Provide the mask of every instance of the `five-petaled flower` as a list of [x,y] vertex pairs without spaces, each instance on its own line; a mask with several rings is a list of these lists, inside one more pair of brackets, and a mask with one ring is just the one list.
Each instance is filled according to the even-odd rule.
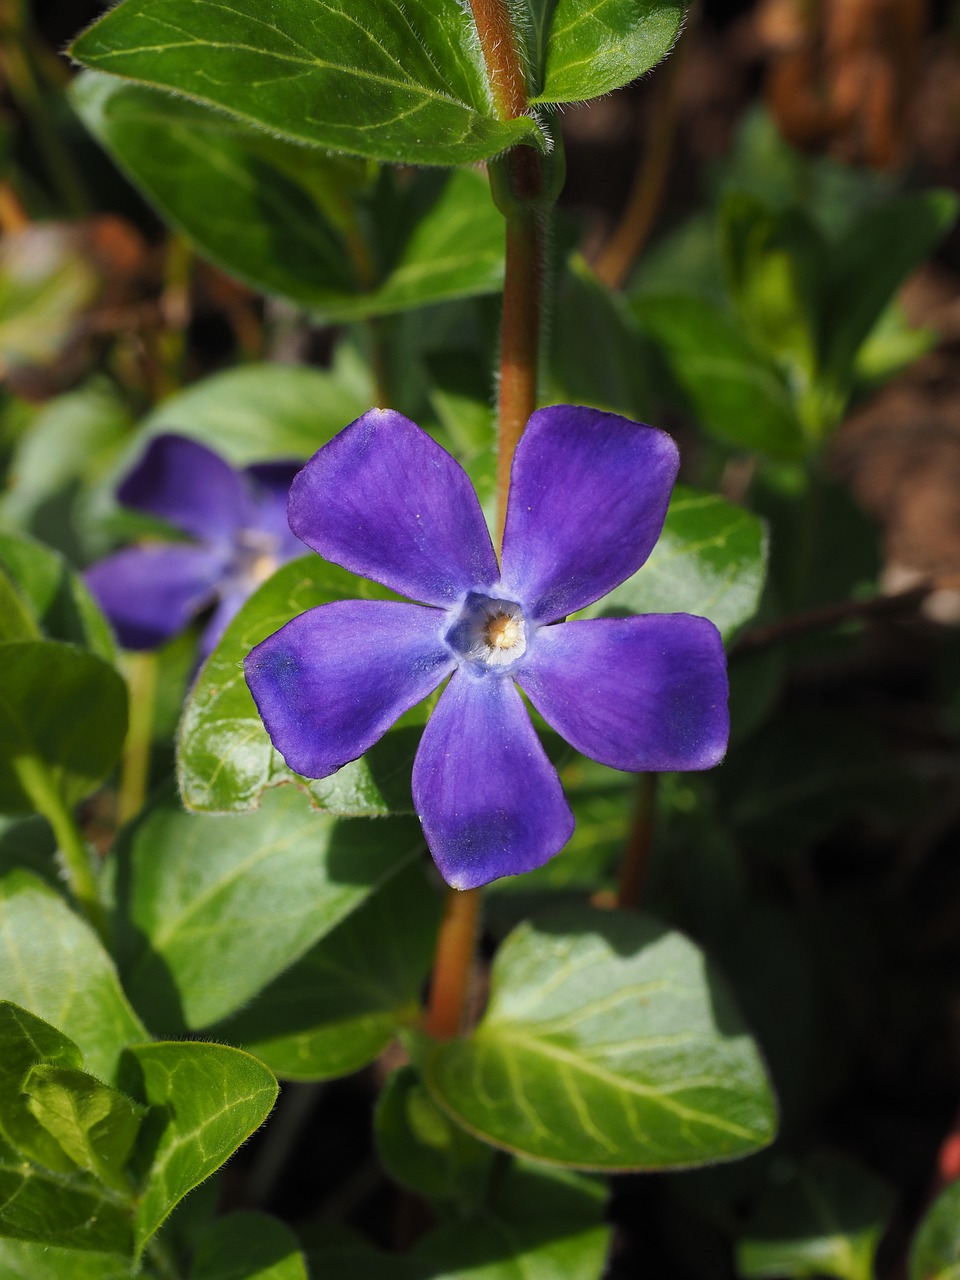
[[139,463],[120,484],[117,495],[123,504],[159,518],[193,539],[188,542],[146,542],[112,554],[88,568],[85,580],[127,649],[155,648],[185,628],[196,615],[213,606],[213,612],[201,639],[201,658],[208,654],[246,598],[281,563],[303,552],[302,545],[290,530],[286,516],[287,494],[299,464],[288,462],[258,464],[239,471],[198,441],[170,433],[153,438]]
[[558,405],[533,414],[514,457],[500,567],[473,487],[460,465],[422,430],[395,411],[371,410],[320,449],[297,476],[290,491],[289,518],[293,532],[327,559],[423,604],[370,600],[336,601],[307,611],[259,644],[245,660],[246,677],[269,735],[293,771],[314,779],[328,776],[369,749],[401,715],[450,678],[424,730],[413,768],[413,797],[431,853],[447,883],[461,890],[538,867],[562,848],[573,832],[574,816],[515,685],[521,688],[543,719],[580,752],[611,767],[634,771],[705,769],[718,763],[727,747],[728,727],[726,665],[720,636],[711,621],[684,613],[563,621],[627,579],[644,563],[660,534],[678,467],[676,444],[659,430],[591,409]]

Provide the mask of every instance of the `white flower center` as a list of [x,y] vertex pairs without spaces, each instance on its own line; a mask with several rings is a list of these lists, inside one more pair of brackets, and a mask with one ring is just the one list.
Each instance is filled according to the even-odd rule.
[[485,667],[505,667],[517,661],[525,653],[527,645],[526,626],[520,606],[512,601],[498,599],[470,592],[446,636],[447,642],[463,660]]

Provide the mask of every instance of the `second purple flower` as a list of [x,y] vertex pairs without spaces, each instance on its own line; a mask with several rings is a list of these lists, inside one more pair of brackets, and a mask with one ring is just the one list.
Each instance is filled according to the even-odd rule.
[[574,829],[573,815],[516,687],[520,687],[546,722],[579,751],[603,764],[629,771],[705,770],[723,758],[729,731],[725,658],[719,632],[705,619],[683,613],[565,621],[631,576],[645,562],[661,531],[678,466],[677,446],[662,431],[592,409],[558,405],[533,414],[514,457],[500,567],[473,487],[460,465],[416,425],[396,412],[372,409],[318,451],[293,481],[288,508],[291,530],[325,558],[423,604],[354,599],[322,605],[295,618],[251,651],[245,662],[246,677],[269,735],[291,768],[306,777],[324,778],[369,749],[401,715],[450,678],[424,731],[413,766],[413,797],[431,853],[447,883],[462,890],[539,867],[563,847]]

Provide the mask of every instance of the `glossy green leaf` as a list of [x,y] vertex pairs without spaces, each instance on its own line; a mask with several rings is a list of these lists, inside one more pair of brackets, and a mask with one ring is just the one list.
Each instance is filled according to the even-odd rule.
[[30,1164],[0,1139],[0,1235],[65,1248],[128,1254],[132,1246],[132,1215],[129,1201],[86,1174],[63,1175]]
[[259,811],[242,817],[186,814],[174,797],[161,799],[122,839],[117,855],[117,955],[127,992],[148,1024],[167,1033],[207,1026],[240,1008],[405,866],[423,847],[419,826],[412,818],[378,821],[338,820],[317,813],[298,789],[287,787],[265,794]]
[[503,222],[490,197],[485,176],[469,168],[443,175],[424,171],[380,184],[373,233],[358,201],[367,199],[365,166],[277,141],[229,116],[149,88],[89,72],[74,82],[72,98],[86,124],[167,220],[184,232],[204,256],[257,289],[290,299],[327,321],[343,321],[500,289],[503,269]]
[[306,1263],[294,1233],[277,1219],[258,1213],[245,1212],[230,1214],[215,1221],[200,1238],[190,1274],[190,1280],[309,1280]]
[[766,571],[767,544],[764,524],[754,515],[717,496],[678,486],[674,491],[661,537],[644,566],[631,578],[583,612],[582,617],[648,613],[686,612],[710,618],[726,637],[751,618],[757,609]]
[[106,777],[120,755],[127,728],[127,688],[116,670],[99,656],[68,644],[51,641],[0,642],[0,810],[23,813],[37,807],[38,788],[55,789],[68,805],[88,795]]
[[123,1168],[130,1154],[139,1129],[142,1112],[132,1101],[82,1070],[40,1062],[31,1069],[23,1083],[30,1112],[47,1133],[51,1135],[78,1168],[92,1174],[123,1194],[129,1192],[129,1186],[124,1182]]
[[730,446],[791,458],[803,456],[806,448],[801,425],[794,410],[786,381],[772,360],[749,339],[730,315],[700,297],[656,296],[637,299],[633,305],[639,322],[660,344],[665,360],[689,403],[694,420],[710,435]]
[[482,1022],[470,1037],[437,1045],[425,1053],[423,1075],[436,1100],[461,1124],[488,1142],[536,1159],[596,1170],[671,1168],[729,1159],[763,1148],[775,1134],[775,1108],[762,1063],[718,974],[692,942],[647,917],[573,908],[521,926],[505,941],[494,962],[490,1002]]
[[390,162],[455,165],[487,158],[522,140],[537,142],[542,136],[533,119],[499,121],[494,114],[484,63],[473,24],[455,0],[342,0],[306,9],[292,0],[282,0],[266,10],[254,0],[229,0],[214,11],[198,0],[125,0],[74,42],[72,55],[87,66],[169,90],[214,107],[290,141]]
[[960,1280],[960,1181],[955,1181],[942,1191],[921,1222],[913,1242],[910,1255],[910,1280]]
[[76,1166],[56,1140],[31,1112],[24,1089],[27,1073],[38,1063],[50,1063],[78,1067],[82,1064],[82,1054],[74,1042],[46,1022],[17,1005],[5,1000],[0,1003],[0,1131],[5,1139],[22,1154],[54,1171],[71,1173]]
[[684,0],[595,0],[587,6],[579,0],[521,0],[516,7],[532,73],[532,100],[541,103],[577,102],[602,95],[627,84],[649,70],[668,53],[677,36],[685,7]]
[[429,1094],[414,1066],[406,1066],[391,1074],[379,1098],[375,1115],[375,1133],[378,1151],[386,1171],[399,1184],[429,1198],[455,1202],[461,1208],[479,1206],[484,1198],[496,1153],[452,1121]]
[[238,1049],[212,1043],[160,1042],[134,1046],[125,1054],[121,1072],[124,1088],[139,1102],[154,1109],[144,1122],[134,1155],[134,1164],[150,1159],[135,1219],[136,1246],[139,1250],[187,1193],[207,1178],[262,1124],[274,1106],[278,1090],[273,1074],[257,1060]]
[[413,1258],[423,1267],[425,1280],[539,1280],[600,1280],[610,1244],[610,1229],[601,1223],[606,1193],[602,1183],[570,1174],[524,1166],[513,1166],[495,1188],[485,1209],[467,1219],[449,1223],[424,1238],[413,1251]]
[[906,277],[924,260],[957,218],[958,198],[954,192],[937,190],[888,200],[865,212],[830,249],[831,268],[823,302],[824,333],[824,365],[828,376],[844,383],[849,379],[857,351]]
[[251,364],[233,368],[204,379],[162,402],[144,421],[140,447],[149,436],[171,431],[201,440],[239,467],[266,460],[307,458],[342,429],[370,407],[372,391],[368,386],[354,387],[334,371],[323,371],[303,366],[276,364]]
[[116,1255],[58,1248],[45,1244],[0,1238],[0,1274],[7,1280],[130,1280],[134,1273],[130,1264]]
[[355,1280],[360,1276],[365,1280],[428,1280],[423,1269],[408,1255],[384,1252],[374,1247],[363,1237],[344,1228],[324,1226],[311,1232],[311,1242],[308,1254],[312,1277],[316,1280]]
[[32,538],[0,532],[0,569],[9,579],[41,632],[50,639],[80,645],[112,663],[116,660],[116,650],[110,629],[82,580],[59,553]]
[[364,756],[326,779],[307,781],[292,772],[269,740],[243,676],[242,660],[254,646],[300,612],[332,600],[357,598],[394,599],[393,593],[313,556],[284,565],[241,609],[199,675],[185,709],[178,746],[178,775],[181,795],[187,807],[200,811],[233,812],[255,808],[266,788],[295,780],[305,787],[316,807],[343,816],[384,816],[392,812],[411,813],[410,776],[424,711],[416,708]]
[[56,892],[25,871],[13,871],[0,880],[0,994],[43,1019],[76,1043],[83,1055],[83,1065],[91,1073],[108,1082],[114,1081],[119,1055],[125,1046],[144,1039],[146,1034],[122,992],[113,964],[91,928],[76,915]]
[[[348,1074],[374,1060],[397,1034],[421,1015],[418,998],[429,973],[439,919],[439,902],[419,865],[394,877],[232,1019],[215,1027],[216,1036],[246,1046],[284,1079],[324,1079]],[[374,832],[383,824],[369,823]]]
[[737,1246],[737,1272],[747,1280],[769,1277],[834,1277],[838,1280],[872,1280],[876,1250],[885,1229],[892,1206],[890,1189],[867,1169],[848,1157],[824,1153],[810,1157],[788,1182],[770,1189]]

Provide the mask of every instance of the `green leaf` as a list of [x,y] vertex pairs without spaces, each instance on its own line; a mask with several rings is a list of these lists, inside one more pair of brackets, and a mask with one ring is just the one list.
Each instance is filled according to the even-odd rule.
[[624,297],[603,285],[579,255],[573,255],[560,279],[551,331],[551,375],[550,400],[559,403],[586,404],[640,418],[646,416],[653,398],[650,349]]
[[5,570],[0,567],[0,641],[40,639],[40,631],[33,616]]
[[98,380],[47,401],[37,413],[14,450],[10,463],[9,488],[0,500],[3,523],[31,530],[36,536],[75,557],[82,506],[78,511],[77,492],[83,485],[96,483],[109,467],[131,424],[130,411],[116,386]]
[[587,909],[571,909],[519,927],[503,945],[494,962],[490,1002],[482,1022],[470,1037],[433,1046],[424,1056],[423,1075],[434,1097],[457,1121],[487,1142],[536,1159],[595,1170],[671,1168],[734,1158],[769,1144],[775,1132],[775,1106],[756,1046],[746,1032],[721,979],[693,943],[649,918]]
[[317,813],[299,790],[289,787],[265,794],[260,811],[241,817],[186,814],[174,798],[162,798],[122,839],[116,854],[118,894],[117,956],[128,994],[149,1024],[168,1033],[207,1026],[235,1012],[388,881],[423,848],[419,825],[410,818],[378,822],[337,820]]
[[830,249],[830,271],[823,301],[824,333],[824,365],[827,376],[844,386],[850,378],[857,351],[870,334],[897,289],[956,221],[959,197],[951,191],[934,191],[891,199],[865,212]]
[[953,1181],[939,1196],[926,1214],[915,1236],[910,1253],[910,1280],[960,1280],[960,1181]]
[[[236,1016],[215,1028],[217,1036],[246,1046],[284,1079],[314,1080],[346,1075],[374,1060],[402,1028],[419,1019],[418,997],[430,970],[439,918],[439,903],[420,866],[414,866],[393,878]],[[368,824],[375,831],[384,824]]]
[[63,1149],[31,1112],[23,1088],[27,1074],[34,1065],[43,1062],[78,1067],[82,1064],[82,1054],[74,1042],[46,1022],[17,1005],[5,1000],[0,1003],[0,1132],[22,1154],[54,1171],[73,1172],[76,1166]]
[[835,1277],[839,1280],[872,1280],[876,1250],[885,1228],[893,1204],[889,1187],[855,1161],[842,1155],[820,1153],[807,1160],[790,1181],[770,1189],[737,1246],[738,1273],[747,1280],[766,1277]]
[[410,1255],[383,1252],[369,1244],[366,1239],[345,1228],[326,1226],[311,1231],[311,1241],[308,1256],[312,1276],[319,1280],[377,1280],[428,1280],[423,1268],[417,1265]]
[[328,322],[360,318],[501,288],[503,268],[503,224],[482,174],[469,168],[445,175],[421,171],[396,182],[388,176],[378,189],[377,216],[371,233],[365,213],[369,167],[283,143],[228,116],[162,92],[88,72],[72,85],[72,99],[89,128],[168,221],[187,235],[202,254],[257,289],[292,300]]
[[131,1212],[129,1202],[87,1174],[63,1175],[29,1164],[0,1139],[0,1235],[58,1247],[129,1254],[132,1244]]
[[676,39],[685,8],[684,0],[595,0],[587,6],[580,0],[519,0],[520,31],[532,71],[532,99],[536,104],[578,102],[605,94],[638,78],[666,56]]
[[266,460],[308,457],[371,406],[371,388],[350,386],[334,372],[283,364],[249,364],[209,376],[162,402],[144,421],[137,448],[142,449],[151,436],[172,431],[203,441],[238,468]]
[[[85,1069],[108,1082],[113,1082],[120,1053],[125,1046],[143,1039],[146,1033],[127,1002],[112,963],[92,929],[77,916],[54,890],[26,872],[15,871],[0,879],[0,990],[6,999],[15,1002],[52,1025],[80,1047]],[[69,1058],[56,1060],[73,1066]]]
[[405,1066],[390,1076],[379,1098],[375,1115],[375,1134],[379,1153],[386,1171],[398,1183],[424,1196],[443,1201],[454,1200],[460,1208],[478,1208],[483,1201],[495,1156],[494,1152],[452,1121],[431,1097],[414,1066]]
[[0,1274],[7,1280],[129,1280],[134,1275],[130,1264],[115,1255],[57,1248],[21,1240],[0,1239]]
[[756,613],[765,577],[767,548],[764,525],[757,517],[719,497],[676,486],[661,537],[644,566],[636,574],[586,610],[581,617],[650,613],[686,612],[708,617],[726,638]]
[[131,1047],[123,1057],[122,1080],[126,1091],[142,1104],[154,1108],[144,1122],[134,1154],[134,1164],[150,1161],[144,1172],[145,1184],[137,1209],[135,1223],[136,1246],[139,1251],[183,1197],[213,1173],[260,1126],[272,1110],[278,1090],[275,1078],[265,1066],[241,1050],[211,1043],[159,1042]]
[[63,556],[32,538],[0,532],[0,569],[11,581],[40,631],[48,638],[80,645],[112,663],[116,660],[116,649],[110,629],[79,575],[70,568]]
[[261,1213],[244,1212],[229,1214],[213,1223],[200,1238],[189,1280],[309,1280],[305,1259],[293,1232],[278,1220]]
[[39,1124],[52,1136],[77,1167],[96,1176],[103,1182],[124,1194],[130,1192],[123,1176],[123,1169],[138,1133],[142,1113],[128,1098],[83,1071],[41,1062],[32,1068],[23,1084],[30,1111]]
[[0,811],[25,812],[34,808],[35,787],[26,774],[43,773],[45,787],[54,787],[66,804],[73,804],[92,792],[112,769],[122,749],[127,727],[127,688],[116,670],[99,656],[65,643],[50,641],[0,642]]
[[610,1229],[601,1223],[606,1192],[599,1182],[565,1173],[519,1165],[511,1169],[494,1190],[487,1208],[473,1217],[445,1225],[419,1242],[412,1255],[432,1280],[547,1280],[597,1280],[603,1271],[610,1244]]
[[255,593],[235,617],[198,677],[184,711],[178,746],[178,778],[183,801],[190,809],[234,813],[256,807],[264,791],[283,782],[300,782],[318,808],[343,816],[377,816],[412,812],[410,781],[412,763],[425,713],[422,706],[411,711],[362,758],[347,765],[329,778],[309,781],[291,772],[267,735],[243,676],[242,660],[254,646],[305,609],[342,598],[396,599],[387,589],[359,578],[312,555],[285,565]]
[[213,11],[197,0],[125,0],[75,41],[71,54],[87,66],[169,90],[232,115],[290,141],[396,163],[456,165],[488,158],[521,141],[540,142],[543,136],[532,118],[500,121],[494,115],[484,62],[473,24],[455,0],[339,0],[306,9],[292,0],[283,0],[265,11],[256,0],[228,0]]
[[803,457],[806,449],[802,428],[794,410],[787,384],[774,362],[743,333],[733,318],[702,298],[671,296],[642,297],[634,302],[634,310],[641,326],[654,336],[676,381],[689,400],[693,416],[704,430],[726,445],[789,458]]

